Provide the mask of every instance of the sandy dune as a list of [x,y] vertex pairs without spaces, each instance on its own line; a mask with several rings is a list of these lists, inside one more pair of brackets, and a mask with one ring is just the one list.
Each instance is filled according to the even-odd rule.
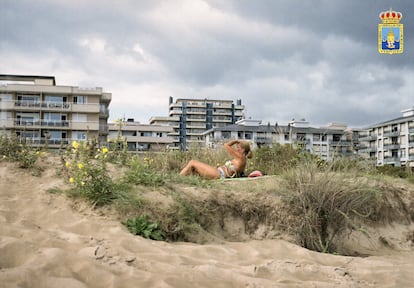
[[11,163],[0,163],[0,287],[173,287],[378,287],[413,287],[414,279],[414,250],[412,245],[403,251],[387,251],[382,255],[363,258],[338,256],[318,253],[307,250],[282,240],[271,240],[240,242],[227,242],[220,244],[199,245],[187,243],[174,243],[158,242],[131,235],[122,224],[107,215],[91,210],[87,206],[73,208],[73,202],[62,195],[46,193],[47,189],[55,187],[64,187],[64,183],[57,178],[53,169],[46,170],[41,177],[30,176],[30,172],[16,168]]

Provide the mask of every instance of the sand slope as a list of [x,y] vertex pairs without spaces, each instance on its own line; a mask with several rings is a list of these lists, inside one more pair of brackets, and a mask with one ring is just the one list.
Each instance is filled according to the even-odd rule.
[[72,201],[64,196],[47,193],[47,189],[55,187],[65,187],[64,182],[57,178],[53,169],[45,170],[41,177],[30,176],[30,172],[20,169],[9,163],[0,163],[0,287],[195,287],[396,287],[412,287],[414,280],[414,250],[412,246],[404,251],[390,251],[385,255],[364,258],[339,256],[316,253],[281,240],[270,240],[201,245],[186,243],[174,243],[158,242],[131,235],[121,223],[86,207],[74,209]]

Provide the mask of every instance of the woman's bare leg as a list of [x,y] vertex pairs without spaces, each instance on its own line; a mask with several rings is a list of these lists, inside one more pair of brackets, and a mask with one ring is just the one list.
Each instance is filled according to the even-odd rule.
[[198,174],[198,175],[208,179],[216,179],[220,178],[220,175],[217,169],[205,163],[195,160],[190,160],[186,166],[184,167],[180,173],[180,175],[186,176],[191,174],[193,173]]

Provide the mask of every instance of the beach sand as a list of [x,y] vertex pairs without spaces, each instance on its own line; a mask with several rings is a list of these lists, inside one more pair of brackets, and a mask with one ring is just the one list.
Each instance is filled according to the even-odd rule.
[[283,240],[252,240],[241,242],[227,242],[201,245],[189,243],[171,243],[148,240],[131,234],[116,218],[86,206],[74,206],[74,201],[61,194],[47,193],[48,189],[58,187],[65,189],[66,185],[56,174],[55,169],[46,169],[40,177],[31,175],[29,171],[17,168],[12,163],[0,163],[0,287],[68,287],[72,288],[91,287],[293,287],[414,287],[414,250],[412,241],[401,243],[401,247],[379,251],[376,256],[362,257],[349,257],[313,252]]

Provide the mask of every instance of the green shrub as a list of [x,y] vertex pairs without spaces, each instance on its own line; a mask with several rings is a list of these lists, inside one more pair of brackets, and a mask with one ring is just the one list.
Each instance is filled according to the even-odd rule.
[[113,181],[109,174],[107,167],[107,155],[109,151],[106,147],[100,148],[95,156],[91,158],[91,150],[89,146],[82,142],[75,142],[72,143],[72,147],[67,156],[63,158],[69,182],[73,185],[72,191],[72,195],[84,197],[91,201],[94,206],[100,206],[108,204],[117,199],[119,195],[126,187],[122,183],[118,184]]
[[16,135],[12,134],[13,135],[0,135],[0,150],[1,160],[6,161],[12,162],[16,162],[20,168],[29,169],[35,167],[36,162],[40,155],[40,151],[34,148],[29,144],[25,142],[21,143]]
[[161,186],[165,183],[164,180],[164,175],[155,168],[153,166],[154,161],[153,158],[145,157],[142,160],[138,157],[134,157],[130,159],[127,165],[128,169],[125,174],[125,178],[127,183],[131,183],[136,185],[138,184],[148,186]]
[[154,240],[158,240],[160,241],[164,240],[164,234],[157,223],[156,222],[152,222],[149,220],[147,215],[140,215],[135,218],[131,219],[127,219],[127,221],[123,223],[132,234],[142,236],[142,237]]

